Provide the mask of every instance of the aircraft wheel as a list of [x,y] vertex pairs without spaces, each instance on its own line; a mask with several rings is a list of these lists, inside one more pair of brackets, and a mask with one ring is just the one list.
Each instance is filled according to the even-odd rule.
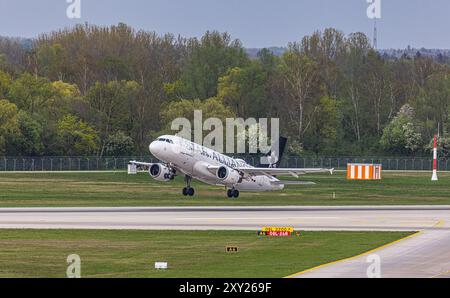
[[240,194],[241,193],[237,190],[234,190],[233,192],[233,196],[234,198],[238,198]]
[[192,188],[189,188],[187,194],[190,196],[194,196],[195,192],[196,191]]
[[188,195],[188,188],[184,187],[186,188],[183,188],[182,193],[185,197],[186,196]]
[[232,198],[233,196],[233,190],[231,189],[230,188],[227,192],[227,194],[228,198]]

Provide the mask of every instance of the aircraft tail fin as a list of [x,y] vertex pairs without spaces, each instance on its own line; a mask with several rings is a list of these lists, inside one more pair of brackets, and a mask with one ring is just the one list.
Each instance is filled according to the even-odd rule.
[[268,153],[266,157],[269,162],[264,164],[260,164],[256,167],[263,168],[278,168],[281,162],[284,152],[286,148],[287,142],[288,139],[284,137],[280,137],[278,142],[274,144],[272,150]]

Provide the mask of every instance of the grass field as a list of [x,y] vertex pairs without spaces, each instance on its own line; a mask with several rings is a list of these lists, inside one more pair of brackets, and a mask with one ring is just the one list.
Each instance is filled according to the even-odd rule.
[[[409,235],[408,233],[380,232],[304,232],[301,237],[279,238],[259,238],[255,232],[233,231],[73,231],[61,230],[57,231],[33,230],[0,230],[0,277],[65,277],[67,266],[66,259],[69,254],[78,254],[81,259],[81,273],[82,277],[196,277],[282,277],[322,264],[356,255]],[[166,271],[158,271],[154,269],[154,261],[168,261],[170,269]],[[228,245],[239,246],[239,252],[235,254],[226,253],[224,248]]]
[[385,173],[383,181],[347,181],[342,173],[338,173],[332,176],[328,175],[314,175],[302,176],[303,180],[317,182],[315,186],[289,186],[284,191],[271,193],[242,193],[240,199],[232,200],[226,198],[224,189],[220,187],[213,187],[199,183],[192,184],[196,190],[196,197],[182,197],[181,192],[183,182],[181,176],[173,182],[165,183],[154,181],[145,173],[141,173],[135,176],[120,172],[103,173],[0,173],[0,207],[110,206],[178,206],[277,205],[351,205],[436,204],[450,204],[450,173],[440,173],[440,182],[430,182],[430,173]]

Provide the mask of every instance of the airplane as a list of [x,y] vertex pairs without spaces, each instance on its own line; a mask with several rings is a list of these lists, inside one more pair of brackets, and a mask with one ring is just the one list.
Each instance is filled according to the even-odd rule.
[[[195,190],[191,186],[192,178],[210,185],[226,187],[228,198],[238,198],[241,191],[245,192],[276,191],[284,189],[286,185],[302,185],[315,183],[295,181],[280,181],[276,176],[289,175],[299,179],[299,175],[328,172],[333,174],[334,169],[311,168],[278,168],[288,139],[281,137],[273,150],[268,155],[269,164],[261,165],[254,167],[250,165],[244,160],[232,158],[218,152],[175,135],[165,135],[158,138],[149,145],[149,149],[152,155],[160,160],[160,163],[150,163],[135,161],[128,162],[135,167],[147,167],[151,177],[158,181],[165,182],[172,181],[178,174],[183,174],[186,185],[181,192],[185,196],[194,196]],[[273,155],[279,149],[278,159]]]

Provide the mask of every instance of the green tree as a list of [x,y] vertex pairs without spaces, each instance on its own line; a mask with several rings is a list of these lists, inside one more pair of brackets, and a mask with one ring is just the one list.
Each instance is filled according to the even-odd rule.
[[365,89],[364,85],[365,65],[368,53],[371,49],[370,42],[366,35],[362,33],[353,33],[347,39],[347,53],[342,67],[342,71],[344,75],[344,79],[342,89],[340,96],[344,103],[342,107],[343,111],[343,121],[348,135],[351,136],[350,141],[352,143],[356,142],[360,144],[364,136],[366,119],[370,116],[365,113],[368,108],[367,100],[364,95]]
[[289,49],[282,57],[280,66],[280,70],[286,90],[285,109],[287,115],[290,123],[294,129],[293,131],[295,138],[300,144],[304,142],[304,135],[310,128],[315,114],[318,110],[320,97],[320,88],[319,71],[317,63],[313,61],[301,52],[299,45],[295,43],[290,45]]
[[259,118],[265,115],[266,109],[266,96],[265,92],[266,76],[257,62],[252,62],[250,67],[240,68],[236,67],[229,70],[227,74],[219,79],[219,87],[218,98],[226,105],[232,108],[235,113],[241,117],[247,118],[252,117]]
[[58,134],[60,138],[65,154],[70,155],[86,155],[93,154],[98,148],[98,134],[94,128],[75,116],[71,115],[65,115],[58,123]]
[[41,123],[31,117],[27,112],[23,111],[19,111],[18,116],[18,121],[19,133],[15,134],[8,138],[8,142],[7,151],[11,154],[18,155],[35,156],[42,155],[44,147],[42,137],[43,131],[43,127]]
[[383,132],[380,142],[383,147],[387,150],[393,153],[405,154],[406,153],[413,153],[417,151],[421,147],[422,143],[422,139],[421,135],[417,130],[414,123],[412,108],[407,105],[401,108],[401,110],[398,114],[386,127]]
[[222,34],[216,31],[211,32],[207,31],[200,41],[194,41],[191,54],[189,56],[181,78],[182,84],[177,83],[179,89],[180,87],[182,92],[176,92],[183,95],[184,98],[198,98],[203,100],[217,95],[217,85],[219,77],[225,75],[230,68],[237,67],[241,67],[247,64],[249,60],[239,40],[232,40],[229,34],[225,33]]
[[194,114],[194,110],[201,110],[204,120],[208,118],[213,117],[218,118],[224,121],[227,118],[235,117],[235,114],[219,100],[214,97],[204,101],[198,100],[200,99],[192,100],[185,99],[169,102],[165,107],[161,109],[161,117],[164,129],[170,129],[171,124],[174,119],[182,117],[187,119],[193,121]]
[[305,36],[301,42],[301,51],[309,58],[314,61],[319,65],[319,69],[322,82],[326,85],[326,91],[331,98],[338,98],[339,93],[343,78],[341,66],[344,64],[345,57],[348,48],[344,33],[333,28],[326,28],[323,32],[319,31],[314,32],[311,36]]
[[239,117],[248,118],[258,118],[274,116],[279,108],[279,101],[282,91],[276,89],[279,78],[279,75],[277,67],[279,59],[272,54],[268,49],[262,49],[258,54],[258,59],[253,60],[243,67],[235,67],[230,69],[225,76],[219,78],[218,91],[218,98],[233,110]]
[[202,101],[198,99],[194,100],[189,100],[183,99],[171,102],[161,109],[161,118],[163,130],[155,134],[167,133],[171,134],[175,133],[171,129],[172,121],[178,118],[184,118],[189,120],[192,126],[192,131],[194,123],[193,121],[194,115],[194,110],[198,110],[202,111],[203,121],[209,118],[219,118],[224,124],[227,118],[234,118],[235,115],[231,109],[227,107],[217,98],[212,98]]
[[18,133],[18,110],[17,106],[10,102],[6,100],[0,100],[0,153],[4,155],[6,143],[5,145],[6,138],[10,135]]
[[131,107],[137,98],[140,88],[139,84],[133,81],[112,81],[105,84],[97,82],[86,94],[86,99],[91,109],[91,113],[86,117],[92,120],[99,132],[101,148],[100,146],[100,155],[102,156],[106,148],[106,146],[109,136],[120,130],[125,131],[131,130],[133,126],[133,117]]
[[[446,158],[446,159],[450,158],[450,137],[446,135],[447,136],[439,136],[438,141],[438,158]],[[434,149],[434,136],[429,142],[425,148],[428,154],[432,154]]]
[[439,126],[444,135],[450,132],[450,69],[448,73],[444,72],[437,72],[427,77],[424,87],[420,89],[419,95],[416,99],[413,104],[412,104],[417,112],[417,116],[425,128],[426,138],[432,138],[434,134],[436,134],[437,127]]
[[71,112],[72,112],[73,105],[81,99],[81,95],[79,90],[76,85],[67,83],[62,81],[56,81],[51,83],[53,90],[53,95],[49,100],[47,104],[47,113],[50,119],[59,119],[63,116]]
[[63,66],[66,59],[65,55],[66,55],[65,49],[61,45],[56,43],[57,44],[43,44],[37,48],[37,61],[40,66],[40,73],[45,76],[51,79],[56,80],[63,80],[64,78],[63,72],[64,66]]
[[311,133],[307,138],[308,144],[316,154],[322,153],[323,154],[336,154],[336,147],[338,143],[338,135],[340,131],[340,118],[339,105],[338,101],[327,96],[325,96],[320,99],[319,109],[318,109]]
[[55,92],[50,81],[46,78],[41,77],[37,77],[27,73],[24,73],[16,80],[11,84],[8,96],[10,100],[16,104],[19,108],[29,112],[31,116],[42,111],[48,107],[49,100],[54,96]]
[[0,70],[0,98],[5,98],[8,92],[12,80],[10,76],[6,73]]
[[124,133],[120,131],[110,136],[109,136],[106,147],[106,154],[109,156],[124,156],[131,155],[133,151],[134,145],[132,138],[128,136]]

